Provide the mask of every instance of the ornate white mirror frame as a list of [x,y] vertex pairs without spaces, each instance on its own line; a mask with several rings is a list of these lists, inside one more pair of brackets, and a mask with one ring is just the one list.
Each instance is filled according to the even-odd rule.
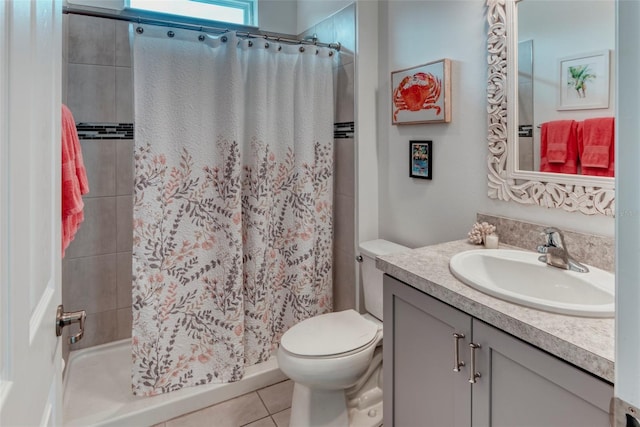
[[488,89],[487,93],[488,105],[488,165],[489,169],[488,182],[488,194],[490,198],[527,204],[532,204],[550,208],[558,208],[571,212],[577,211],[589,215],[599,215],[614,216],[615,182],[614,178],[534,172],[519,170],[517,164],[517,123],[509,118],[517,117],[517,102],[507,102],[517,98],[517,26],[516,3],[520,0],[487,0],[488,38]]

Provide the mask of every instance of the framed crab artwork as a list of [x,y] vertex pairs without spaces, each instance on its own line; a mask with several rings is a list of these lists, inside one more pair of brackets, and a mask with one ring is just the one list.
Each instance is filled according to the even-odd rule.
[[447,123],[451,121],[451,89],[450,76],[451,62],[448,58],[397,71],[391,72],[392,96],[392,125],[430,123]]

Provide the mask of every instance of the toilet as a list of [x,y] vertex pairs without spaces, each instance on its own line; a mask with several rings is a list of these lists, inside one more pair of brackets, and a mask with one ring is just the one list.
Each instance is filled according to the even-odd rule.
[[366,314],[361,314],[354,310],[348,310],[324,314],[307,319],[290,328],[282,337],[277,356],[280,370],[294,381],[290,427],[377,427],[382,425],[382,363],[383,273],[375,268],[375,257],[405,250],[409,248],[387,241],[379,239],[361,243],[360,250],[362,257],[362,277]]

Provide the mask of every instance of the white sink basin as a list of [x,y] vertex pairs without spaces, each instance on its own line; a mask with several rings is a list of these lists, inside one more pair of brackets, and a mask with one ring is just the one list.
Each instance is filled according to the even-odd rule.
[[614,317],[614,301],[615,283],[614,274],[589,266],[589,273],[580,273],[549,266],[538,260],[538,253],[501,249],[493,250],[482,249],[462,252],[452,256],[449,264],[452,274],[468,285],[485,293],[501,299],[534,308],[562,314],[591,317]]

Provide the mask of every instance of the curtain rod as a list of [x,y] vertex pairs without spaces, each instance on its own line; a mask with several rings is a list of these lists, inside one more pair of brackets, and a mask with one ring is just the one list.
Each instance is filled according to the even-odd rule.
[[249,31],[242,31],[247,26],[230,26],[226,28],[204,25],[177,22],[168,20],[164,18],[151,18],[140,16],[135,16],[126,12],[117,13],[81,8],[76,8],[68,6],[63,6],[63,14],[72,14],[95,17],[112,19],[136,23],[199,31],[208,33],[221,34],[233,31],[240,37],[251,38],[257,38],[293,44],[311,45],[333,49],[337,51],[341,51],[341,45],[339,42],[331,43],[324,43],[318,42],[316,36],[310,39],[300,40],[294,38],[263,34]]

